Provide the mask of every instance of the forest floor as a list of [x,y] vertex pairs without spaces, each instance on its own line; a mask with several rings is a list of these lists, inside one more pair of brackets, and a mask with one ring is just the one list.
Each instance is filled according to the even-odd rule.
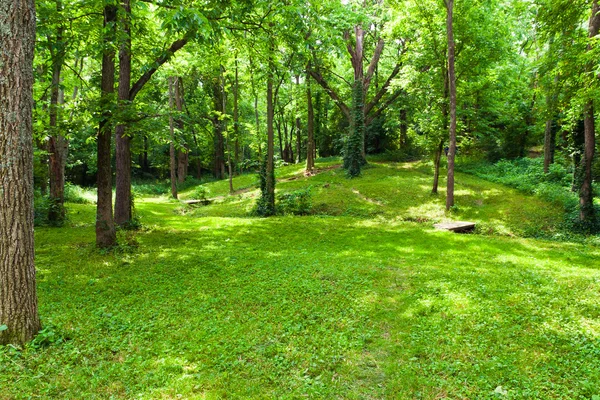
[[[36,242],[40,313],[45,328],[32,345],[24,349],[0,348],[0,398],[196,399],[239,398],[342,398],[346,399],[537,398],[597,399],[600,394],[600,251],[597,241],[577,242],[534,239],[525,236],[559,237],[562,209],[506,187],[463,174],[457,176],[456,210],[444,212],[444,181],[440,181],[440,196],[430,195],[431,173],[428,165],[379,163],[366,167],[361,178],[348,180],[340,169],[326,169],[340,161],[332,160],[316,165],[325,171],[307,179],[299,165],[278,169],[278,192],[312,187],[313,215],[257,218],[250,215],[257,192],[255,175],[236,177],[234,188],[248,190],[229,197],[227,180],[206,184],[210,197],[224,197],[209,206],[191,207],[165,197],[140,197],[135,205],[144,228],[137,232],[120,232],[121,247],[105,253],[94,248],[94,205],[69,204],[70,224],[61,228],[36,228]],[[477,222],[476,234],[457,234],[433,230],[433,223],[455,219]],[[181,194],[182,199],[193,198],[193,188]]]

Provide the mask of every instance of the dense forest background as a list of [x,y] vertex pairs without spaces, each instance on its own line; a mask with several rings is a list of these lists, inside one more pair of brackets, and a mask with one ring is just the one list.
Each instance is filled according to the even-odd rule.
[[[114,223],[125,226],[134,222],[132,180],[171,180],[173,197],[184,182],[209,176],[219,179],[263,169],[264,187],[274,186],[273,167],[289,163],[306,163],[310,175],[316,157],[343,156],[349,176],[358,176],[368,157],[398,161],[425,159],[433,161],[432,192],[437,192],[438,178],[449,150],[448,129],[451,122],[447,27],[448,4],[442,1],[281,1],[39,0],[35,68],[35,180],[38,191],[38,219],[59,224],[64,218],[65,185],[98,186],[98,223],[99,245],[114,243],[111,186],[116,182]],[[513,178],[515,186],[564,200],[566,212],[572,214],[573,229],[595,230],[592,181],[600,175],[600,163],[595,156],[594,102],[598,89],[597,3],[584,0],[480,0],[455,3],[453,27],[455,50],[457,167],[485,175],[498,160],[532,159],[501,164],[497,177]],[[259,207],[265,215],[274,212],[267,189]]]

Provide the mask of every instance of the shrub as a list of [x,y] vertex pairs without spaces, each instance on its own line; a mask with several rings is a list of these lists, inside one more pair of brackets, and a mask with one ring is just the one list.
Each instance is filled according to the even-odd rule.
[[298,190],[290,192],[282,193],[277,196],[278,202],[278,209],[280,213],[292,215],[306,215],[310,213],[312,209],[312,194],[311,189],[310,185],[308,188]]
[[190,197],[195,200],[206,200],[208,196],[209,192],[209,191],[205,186],[201,185],[199,186],[198,186],[190,193]]

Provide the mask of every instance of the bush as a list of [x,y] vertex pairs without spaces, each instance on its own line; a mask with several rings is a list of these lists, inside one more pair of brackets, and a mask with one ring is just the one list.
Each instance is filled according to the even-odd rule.
[[279,194],[277,198],[278,200],[278,211],[283,214],[296,215],[306,215],[310,213],[312,209],[312,194],[310,185],[308,188],[298,190]]
[[206,200],[210,192],[209,191],[205,186],[200,185],[195,188],[190,194],[190,198],[194,199],[195,200]]

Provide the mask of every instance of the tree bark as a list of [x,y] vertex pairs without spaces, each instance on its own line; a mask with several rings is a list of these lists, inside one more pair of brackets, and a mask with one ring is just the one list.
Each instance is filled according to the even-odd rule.
[[[593,178],[592,168],[595,151],[595,129],[594,106],[593,99],[589,99],[584,110],[584,152],[582,162],[583,178],[579,192],[580,208],[580,221],[592,226],[596,221],[595,208],[593,202],[594,195],[592,186]],[[600,8],[597,0],[593,0],[592,11],[589,23],[589,37],[592,38],[598,35],[600,28]],[[588,68],[591,72],[595,66],[591,65]],[[592,50],[591,44],[588,44],[588,51]]]
[[177,184],[176,165],[175,137],[174,120],[172,113],[174,109],[175,97],[175,87],[178,83],[177,82],[178,78],[174,77],[168,77],[169,93],[169,109],[171,113],[169,117],[170,135],[170,172],[171,194],[174,199],[178,198]]
[[99,124],[97,147],[97,204],[96,227],[96,243],[98,247],[105,248],[114,246],[116,242],[116,234],[113,217],[112,204],[112,182],[111,159],[111,109],[112,97],[114,93],[115,55],[112,45],[116,36],[115,24],[117,17],[117,7],[107,4],[104,8],[104,29],[102,67],[101,90],[101,102],[102,118]]
[[[126,131],[126,124],[122,121],[116,128],[115,136],[116,144],[116,176],[115,219],[115,223],[122,226],[131,221],[132,217],[131,174],[131,151],[130,144],[131,138]],[[130,27],[131,15],[131,11],[130,0],[122,0],[122,24],[124,36],[123,42],[120,47],[119,56],[119,87],[118,91],[119,107],[122,111],[126,109],[130,101],[131,73],[131,31]]]
[[315,149],[314,140],[314,111],[312,101],[311,85],[310,80],[311,78],[308,72],[306,75],[306,86],[307,108],[307,149],[306,168],[305,175],[312,175],[314,170],[314,147]]
[[455,65],[455,45],[453,31],[453,8],[454,0],[446,0],[447,10],[447,25],[448,47],[448,75],[450,103],[450,126],[449,139],[448,162],[447,194],[446,203],[446,210],[450,210],[454,205],[454,169],[456,149],[456,128],[457,124],[456,115],[456,88]]
[[8,344],[23,345],[32,339],[41,328],[38,315],[34,258],[33,201],[33,137],[32,118],[33,96],[33,61],[35,42],[35,5],[33,0],[9,0],[0,3],[0,79],[0,299],[0,345]]

